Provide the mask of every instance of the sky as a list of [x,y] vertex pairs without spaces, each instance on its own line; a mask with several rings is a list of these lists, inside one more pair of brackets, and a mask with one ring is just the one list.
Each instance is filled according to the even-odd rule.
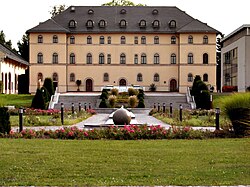
[[[224,34],[227,35],[229,34],[244,24],[250,24],[250,16],[249,12],[250,4],[250,0],[238,0],[236,1],[230,0],[164,0],[131,0],[132,2],[145,4],[148,6],[175,6],[184,11],[192,17],[205,23]],[[73,5],[78,6],[99,6],[104,3],[112,1],[110,0],[1,0],[0,21],[0,31],[3,30],[7,41],[11,39],[13,47],[17,48],[17,42],[22,39],[22,37],[28,29],[32,28],[39,24],[39,22],[44,22],[51,17],[49,11],[51,11],[53,6],[58,5],[64,5],[69,6]]]

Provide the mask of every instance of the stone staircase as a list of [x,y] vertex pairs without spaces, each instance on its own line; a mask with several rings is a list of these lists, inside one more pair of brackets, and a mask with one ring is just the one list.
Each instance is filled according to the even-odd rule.
[[[182,104],[183,108],[187,108],[190,109],[190,104],[187,103],[186,95],[185,94],[173,93],[160,93],[157,92],[153,93],[145,93],[145,97],[144,101],[145,107],[149,109],[154,107],[154,104],[158,109],[158,104],[159,102],[161,109],[163,105],[163,103],[165,103],[166,109],[169,108],[171,102],[172,103],[173,109],[178,109],[180,104]],[[65,93],[67,94],[59,94],[58,102],[54,105],[55,110],[56,109],[60,109],[61,107],[61,103],[63,103],[65,109],[71,109],[72,105],[73,102],[74,104],[75,110],[78,110],[79,106],[80,102],[83,109],[86,102],[87,109],[90,106],[98,111],[98,107],[100,100],[99,98],[101,93],[91,93],[87,94],[85,93],[79,94],[80,93],[73,94],[75,93],[69,93],[71,94]]]

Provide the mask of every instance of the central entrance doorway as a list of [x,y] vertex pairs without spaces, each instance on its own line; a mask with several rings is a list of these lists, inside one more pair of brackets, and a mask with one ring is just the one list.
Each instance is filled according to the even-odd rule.
[[119,86],[126,86],[127,84],[126,85],[126,80],[124,79],[120,79],[119,84]]
[[93,90],[93,83],[91,79],[87,79],[86,82],[86,92],[92,92]]
[[178,91],[177,86],[177,81],[175,79],[171,79],[170,84],[170,92],[174,92]]

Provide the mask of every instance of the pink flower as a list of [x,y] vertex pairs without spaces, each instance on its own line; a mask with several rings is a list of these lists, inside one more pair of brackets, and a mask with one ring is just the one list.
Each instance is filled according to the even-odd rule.
[[13,135],[14,133],[14,131],[12,130],[10,130],[9,134]]
[[88,137],[89,136],[87,132],[85,130],[84,135],[84,136]]

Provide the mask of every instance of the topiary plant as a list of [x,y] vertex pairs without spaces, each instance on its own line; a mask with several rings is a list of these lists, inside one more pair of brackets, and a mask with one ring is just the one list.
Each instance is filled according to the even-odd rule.
[[43,86],[44,87],[46,88],[50,95],[50,98],[53,94],[54,96],[54,88],[53,83],[51,78],[45,78]]
[[118,89],[114,88],[112,89],[111,90],[111,95],[117,96],[119,92]]
[[107,108],[108,107],[105,99],[103,97],[100,103],[99,108]]
[[41,89],[37,89],[36,93],[32,100],[32,103],[31,108],[38,109],[45,109],[45,103],[42,93]]
[[128,99],[128,103],[131,108],[135,108],[138,101],[136,96],[134,94],[132,97],[131,95]]
[[144,99],[142,98],[140,98],[139,101],[137,108],[145,108]]
[[5,107],[0,107],[0,133],[5,133],[9,134],[10,130],[11,130],[10,121],[10,114],[8,113],[8,109]]
[[128,92],[129,96],[137,95],[138,93],[138,91],[136,89],[132,88],[128,88]]
[[109,95],[109,99],[108,97],[110,107],[114,108],[116,101],[116,96],[115,95],[111,95],[110,97]]

